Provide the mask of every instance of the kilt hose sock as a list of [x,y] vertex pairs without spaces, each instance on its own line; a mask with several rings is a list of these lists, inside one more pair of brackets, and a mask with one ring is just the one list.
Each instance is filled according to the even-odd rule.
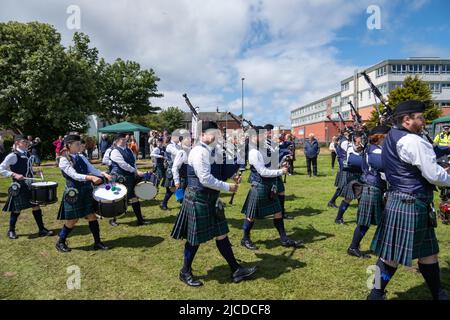
[[43,218],[42,215],[42,211],[41,209],[37,209],[32,211],[33,216],[39,229],[39,231],[42,231],[44,228]]
[[357,225],[357,226],[354,231],[353,238],[351,243],[350,248],[354,249],[358,249],[361,241],[369,229],[369,227],[360,225]]
[[379,277],[379,279],[375,278],[375,285],[370,294],[370,296],[375,297],[382,297],[385,293],[385,289],[391,279],[394,275],[397,269],[388,265],[379,258],[376,264],[376,265],[379,269],[379,273],[377,272],[375,277]]
[[233,273],[237,270],[240,266],[236,260],[228,237],[223,238],[225,239],[220,240],[216,240],[216,245],[218,249],[221,254],[225,259],[229,265]]
[[280,202],[281,208],[281,212],[284,218],[285,214],[285,197],[284,193],[283,195],[278,194],[278,197]]
[[250,236],[251,230],[254,224],[254,221],[249,221],[249,220],[245,218],[244,220],[243,227],[243,239],[246,240],[250,240]]
[[350,204],[351,203],[348,203],[343,200],[342,201],[339,207],[337,215],[335,220],[340,220],[342,219],[345,212],[348,208]]
[[419,269],[432,295],[434,300],[438,300],[439,294],[441,287],[440,272],[439,263],[437,262],[433,264],[424,264],[418,263]]
[[162,203],[167,206],[167,204],[170,198],[173,194],[173,193],[168,186],[167,188],[166,186],[166,192],[163,200]]
[[93,220],[95,221],[89,221],[89,228],[93,236],[94,240],[96,244],[101,242],[100,237],[100,230],[98,220]]
[[141,211],[141,206],[139,201],[135,202],[134,202],[130,205],[132,205],[133,211],[136,217],[138,222],[143,222],[143,217]]
[[334,194],[330,200],[329,202],[331,203],[335,203],[336,199],[338,198],[341,191],[341,188],[336,188],[336,190]]
[[191,271],[193,261],[199,247],[199,245],[194,246],[190,244],[186,240],[184,251],[184,263],[181,271],[182,273],[186,273]]
[[284,219],[282,218],[274,218],[273,221],[273,223],[278,232],[280,236],[281,241],[287,241],[288,238],[287,237],[284,225]]
[[65,225],[64,225],[59,234],[59,238],[58,242],[60,242],[64,243],[66,240],[68,236],[73,229],[74,228],[69,228]]
[[20,212],[11,212],[10,216],[9,227],[9,231],[15,231],[16,224],[19,216],[20,214]]

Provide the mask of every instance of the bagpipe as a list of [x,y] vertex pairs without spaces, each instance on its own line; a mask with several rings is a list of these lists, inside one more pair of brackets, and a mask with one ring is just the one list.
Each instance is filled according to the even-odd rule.
[[[443,224],[448,225],[450,224],[450,187],[438,187],[440,194],[439,215],[440,218]],[[449,156],[441,158],[440,158],[437,163],[447,171],[450,167],[450,160]]]

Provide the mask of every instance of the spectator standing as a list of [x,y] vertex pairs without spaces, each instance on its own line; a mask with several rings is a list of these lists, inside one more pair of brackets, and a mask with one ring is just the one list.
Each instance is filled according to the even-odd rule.
[[329,146],[329,149],[331,153],[331,164],[332,170],[334,170],[336,157],[337,156],[336,151],[337,140],[338,140],[336,136],[334,136],[333,135],[332,140]]
[[311,165],[313,166],[312,171],[314,176],[317,176],[317,158],[320,152],[320,148],[318,142],[313,133],[311,133],[310,135],[309,133],[309,137],[310,138],[305,141],[304,149],[304,153],[306,158],[307,164],[307,172],[310,177],[311,177]]

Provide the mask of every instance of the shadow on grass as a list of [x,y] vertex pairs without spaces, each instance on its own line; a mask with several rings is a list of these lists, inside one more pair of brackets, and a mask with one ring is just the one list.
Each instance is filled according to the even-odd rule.
[[[256,253],[256,255],[261,261],[250,264],[243,263],[244,266],[257,266],[257,270],[250,280],[264,278],[262,279],[272,280],[277,278],[284,274],[296,269],[305,267],[307,263],[294,259],[293,255],[296,249],[291,249],[290,251],[286,251],[279,255],[275,255],[267,253]],[[220,284],[231,283],[231,272],[228,265],[221,265],[209,270],[205,276],[201,276],[198,278],[207,281],[217,280]]]
[[[123,237],[107,241],[103,243],[112,249],[117,248],[150,248],[155,246],[159,244],[165,240],[164,238],[155,236],[149,236],[138,235],[134,236],[128,237]],[[72,248],[75,250],[92,251],[92,245],[87,246]]]
[[[422,275],[418,272],[417,276],[421,278],[424,281],[421,285],[414,287],[404,292],[393,292],[398,296],[391,300],[431,300],[432,296],[428,287],[423,279]],[[450,283],[450,268],[446,267],[441,269],[441,283],[443,288],[448,290]],[[404,268],[403,268],[396,272],[405,272]],[[450,265],[450,261],[447,261],[447,265]],[[392,280],[395,281],[395,275]],[[389,291],[389,285],[387,289]]]
[[309,206],[307,207],[301,208],[297,208],[290,212],[286,212],[290,214],[291,214],[295,216],[313,216],[318,215],[324,212],[325,210],[316,209]]
[[285,195],[285,201],[291,201],[299,199],[304,199],[304,197],[301,197],[294,194],[288,194],[290,195]]
[[[322,241],[334,236],[334,234],[327,233],[319,231],[310,224],[307,228],[303,229],[298,227],[294,227],[291,232],[287,231],[288,237],[294,240],[303,240],[305,244],[312,243],[319,241]],[[276,248],[281,246],[279,238],[263,240],[255,241],[255,244],[262,244],[268,249]]]

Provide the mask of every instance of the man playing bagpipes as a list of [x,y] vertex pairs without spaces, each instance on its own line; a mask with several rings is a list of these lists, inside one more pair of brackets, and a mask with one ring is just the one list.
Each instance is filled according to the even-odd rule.
[[162,186],[166,188],[166,192],[164,196],[163,200],[160,204],[160,208],[163,210],[168,210],[167,204],[174,192],[175,186],[172,171],[173,162],[178,152],[181,148],[179,144],[180,142],[180,136],[178,133],[174,132],[170,138],[170,142],[165,146],[165,158],[166,162],[165,175],[162,184]]
[[217,248],[228,264],[231,270],[231,277],[234,282],[239,282],[248,278],[256,272],[256,267],[247,268],[240,265],[235,258],[230,241],[227,235],[229,231],[228,224],[224,212],[223,205],[219,199],[220,191],[236,192],[238,187],[236,183],[231,184],[224,182],[238,171],[239,165],[218,164],[212,160],[217,158],[214,143],[220,132],[215,122],[204,122],[202,125],[200,143],[193,147],[188,157],[187,176],[188,184],[182,205],[171,234],[174,239],[186,239],[184,254],[184,263],[179,275],[181,281],[190,286],[199,286],[203,284],[193,276],[191,266],[200,244],[207,242],[215,238]]

